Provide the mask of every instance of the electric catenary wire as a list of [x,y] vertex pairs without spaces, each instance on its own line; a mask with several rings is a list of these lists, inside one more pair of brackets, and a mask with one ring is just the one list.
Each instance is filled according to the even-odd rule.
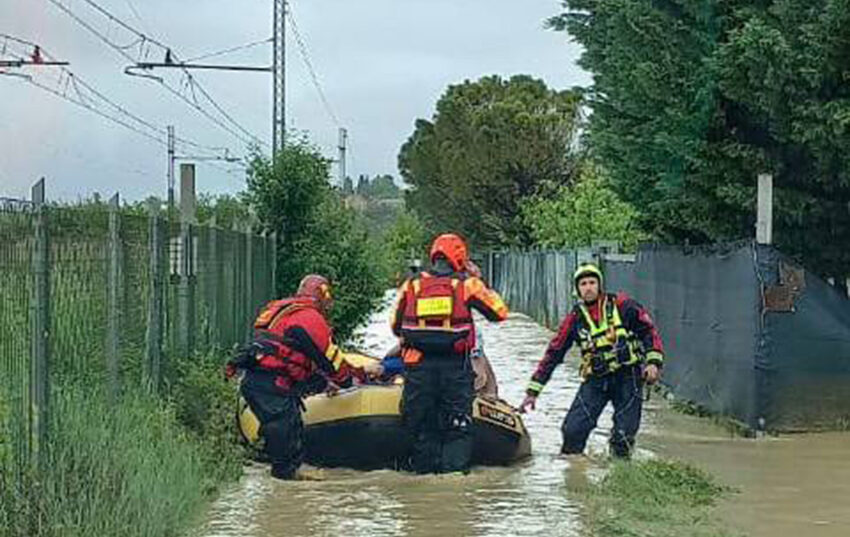
[[[122,44],[111,38],[76,13],[67,5],[59,0],[47,0],[114,50],[125,59],[134,64],[146,59],[152,54],[152,47],[158,48],[163,55],[169,54],[175,63],[180,63],[178,55],[168,46],[134,28],[91,0],[82,0],[111,23],[130,33],[133,37]],[[268,144],[246,129],[229,114],[185,68],[181,70],[183,76],[180,90],[176,89],[161,78],[148,75],[141,75],[159,82],[164,88],[243,143],[267,146]],[[202,106],[198,99],[198,94],[222,117],[218,117]],[[136,49],[137,57],[133,57],[128,51]]]
[[194,57],[184,60],[185,63],[189,63],[210,58],[217,57],[236,52],[249,49],[254,47],[272,42],[274,38],[268,38],[256,41],[243,45]]
[[[133,113],[107,96],[67,68],[58,67],[59,75],[51,86],[29,74],[4,73],[8,76],[13,76],[43,90],[90,111],[108,120],[165,146],[164,137],[168,135],[166,129]],[[27,55],[10,50],[10,42],[33,48],[37,46],[35,43],[0,32],[1,45],[0,54],[22,60]],[[185,138],[180,138],[176,140],[187,146],[219,154],[227,150],[224,148],[204,145]],[[51,61],[55,60],[54,56],[39,47],[40,53],[43,57]]]
[[320,83],[316,71],[313,66],[309,53],[304,40],[300,32],[291,6],[286,11],[287,19],[289,22],[298,47],[299,52],[306,67],[309,73],[313,84],[318,94],[320,100],[326,112],[336,127],[342,127],[330,104]]

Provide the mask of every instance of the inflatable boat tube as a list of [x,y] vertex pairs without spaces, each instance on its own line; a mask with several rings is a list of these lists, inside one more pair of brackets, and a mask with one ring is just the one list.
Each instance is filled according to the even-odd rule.
[[[410,440],[401,422],[401,397],[403,386],[399,383],[390,385],[363,385],[342,391],[335,395],[319,394],[308,397],[304,401],[306,409],[303,413],[305,429],[305,458],[310,464],[327,467],[346,467],[358,469],[401,468],[409,450]],[[530,456],[532,443],[518,411],[503,401],[477,397],[473,403],[474,442],[473,465],[510,465]],[[240,399],[237,420],[243,439],[256,448],[262,450],[259,439],[259,422],[245,402]]]

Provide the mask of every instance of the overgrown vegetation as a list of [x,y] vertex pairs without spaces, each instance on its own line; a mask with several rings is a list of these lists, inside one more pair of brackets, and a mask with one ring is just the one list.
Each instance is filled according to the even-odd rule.
[[404,211],[399,214],[391,226],[382,237],[382,241],[385,259],[389,270],[392,283],[398,285],[410,269],[409,262],[415,260],[422,262],[427,259],[427,246],[430,238],[421,221],[414,212]]
[[774,244],[823,275],[843,281],[850,266],[850,213],[846,210],[850,194],[850,88],[847,84],[850,47],[843,31],[850,23],[850,10],[843,0],[789,0],[773,2],[671,0],[666,2],[630,2],[622,0],[565,0],[563,13],[550,20],[551,27],[567,31],[584,49],[579,64],[593,75],[593,84],[586,90],[587,104],[590,108],[587,148],[610,172],[616,191],[640,211],[641,228],[666,242],[695,244],[752,237],[756,214],[756,176],[761,173],[774,174]]
[[516,76],[509,79],[491,76],[450,86],[438,101],[432,120],[418,119],[414,130],[399,152],[399,168],[404,181],[411,187],[406,194],[407,206],[418,213],[431,234],[448,231],[458,232],[466,237],[474,248],[498,246],[524,246],[530,243],[529,228],[520,216],[520,202],[534,195],[545,194],[574,180],[581,157],[576,148],[579,119],[580,93],[550,89],[542,81],[526,76]]
[[584,519],[589,534],[594,537],[718,537],[732,535],[713,515],[711,509],[718,499],[732,491],[726,487],[717,484],[711,476],[692,466],[678,461],[648,460],[649,461],[614,462],[600,482],[591,484],[588,489],[578,492],[583,498],[586,511]]
[[295,291],[301,278],[307,273],[319,273],[329,278],[334,286],[335,305],[331,318],[337,339],[343,341],[352,335],[355,328],[367,318],[383,295],[387,278],[382,255],[374,241],[370,240],[364,226],[358,219],[355,211],[345,206],[340,195],[330,184],[330,162],[305,138],[290,140],[285,148],[273,161],[261,155],[255,155],[248,170],[246,200],[256,212],[261,229],[278,234],[277,290],[279,295],[289,295]]
[[525,201],[521,206],[523,220],[528,225],[533,242],[539,246],[549,248],[570,248],[590,246],[599,240],[618,241],[626,251],[634,251],[639,241],[646,239],[647,235],[638,229],[637,210],[627,203],[623,202],[611,188],[604,169],[586,160],[576,184],[559,187],[553,196],[536,196]]
[[231,426],[236,392],[221,382],[220,373],[212,375],[214,358],[211,354],[198,368],[186,366],[169,398],[154,397],[138,389],[130,389],[116,402],[111,404],[106,395],[94,385],[64,384],[54,388],[51,401],[51,442],[40,473],[23,465],[23,476],[17,476],[9,452],[0,462],[0,533],[4,537],[100,537],[104,536],[143,537],[179,535],[191,528],[219,485],[240,475],[242,455]]

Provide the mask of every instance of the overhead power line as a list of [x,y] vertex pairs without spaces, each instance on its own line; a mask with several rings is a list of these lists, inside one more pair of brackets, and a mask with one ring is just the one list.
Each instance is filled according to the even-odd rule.
[[[48,73],[4,73],[8,76],[12,76],[96,114],[105,119],[152,140],[161,145],[167,145],[163,137],[167,135],[166,129],[128,110],[65,67],[60,67]],[[43,65],[57,64],[54,57],[32,42],[6,34],[0,33],[1,44],[0,54],[14,58],[26,57],[26,54],[12,50],[9,44],[14,43],[33,48],[38,47],[39,53],[49,61]],[[185,138],[180,138],[176,140],[186,146],[221,155],[227,149],[201,144]],[[58,75],[52,80],[39,80],[36,76],[47,78],[58,71]]]
[[[197,111],[209,120],[242,142],[249,144],[267,145],[264,141],[246,129],[230,115],[186,69],[182,69],[181,89],[176,89],[161,78],[148,75],[140,75],[127,69],[126,73],[154,80],[162,85],[165,89]],[[110,22],[131,34],[124,44],[119,43],[74,12],[69,6],[59,0],[48,0],[84,28],[97,37],[125,59],[134,64],[148,58],[152,52],[151,47],[159,48],[162,56],[167,54],[179,62],[177,54],[168,46],[137,30],[108,11],[92,0],[82,0]],[[212,107],[218,115],[214,114],[201,105],[199,95],[206,104]],[[128,51],[137,49],[137,57],[133,57]]]
[[318,94],[321,103],[329,117],[335,126],[342,127],[338,119],[326,96],[312,62],[305,42],[296,22],[291,6],[286,12],[287,17],[294,35],[299,52],[311,78],[312,83]]
[[247,49],[272,42],[274,38],[267,38],[262,40],[256,41],[243,45],[231,48],[198,56],[184,60],[183,63],[188,63],[220,56]]

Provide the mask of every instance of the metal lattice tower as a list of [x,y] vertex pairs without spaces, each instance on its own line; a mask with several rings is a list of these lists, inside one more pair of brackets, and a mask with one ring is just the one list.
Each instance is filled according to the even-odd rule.
[[273,24],[273,68],[272,137],[272,151],[276,152],[282,149],[285,137],[285,18],[286,0],[273,0],[274,5]]

